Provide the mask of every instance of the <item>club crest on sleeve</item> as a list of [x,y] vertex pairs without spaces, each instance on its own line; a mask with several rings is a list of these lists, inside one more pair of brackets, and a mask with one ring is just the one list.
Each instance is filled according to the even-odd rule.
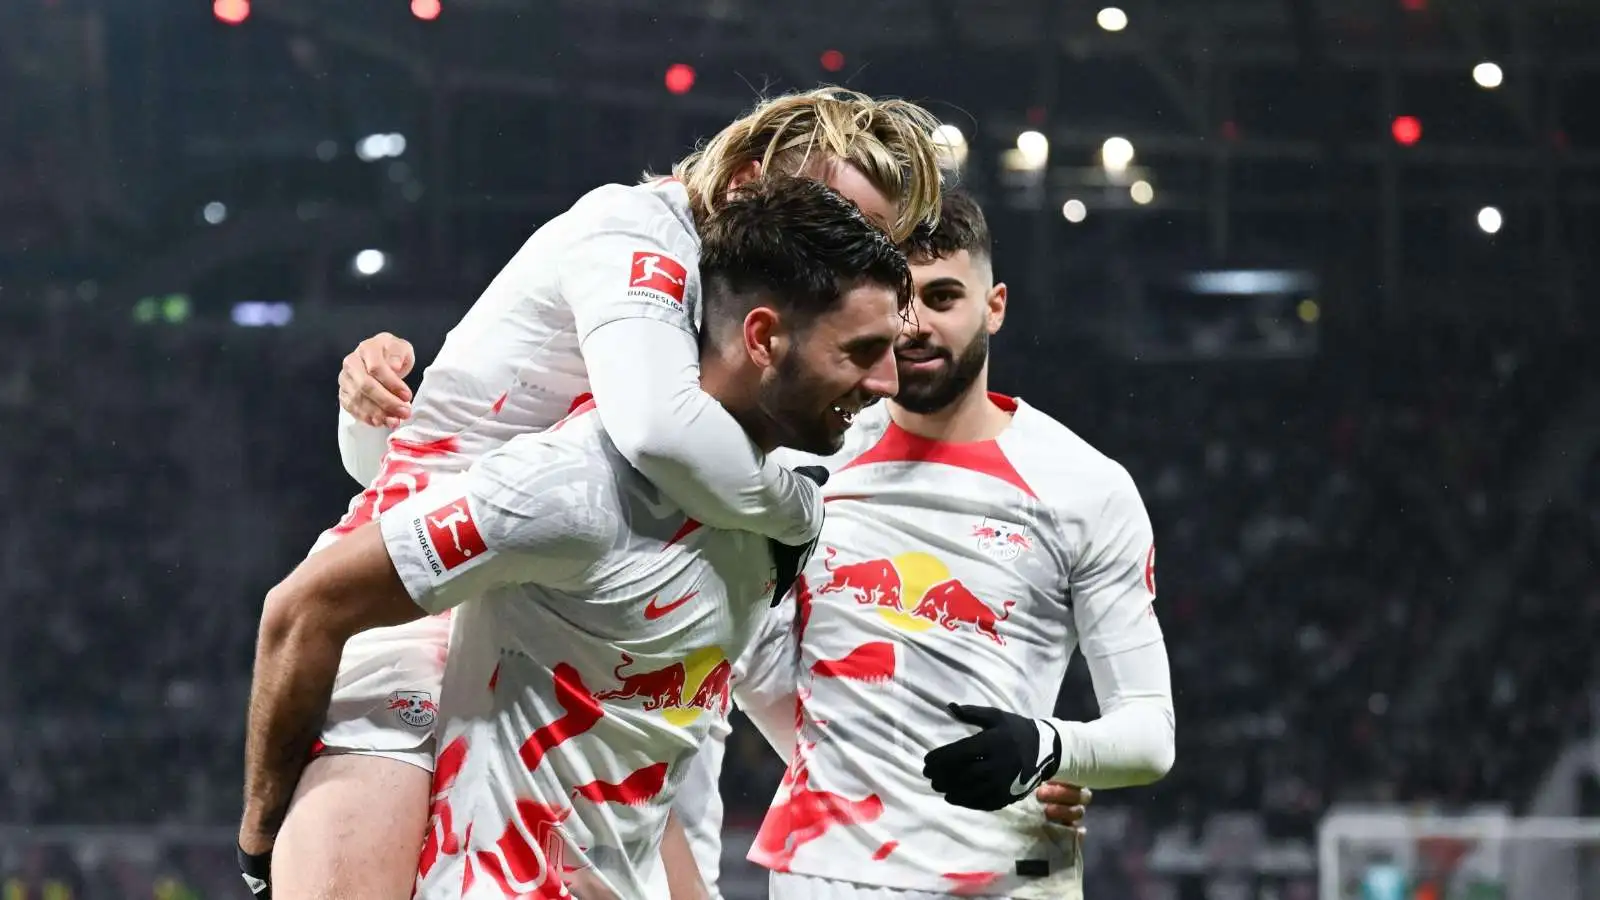
[[1147,552],[1144,570],[1144,583],[1147,590],[1153,597],[1156,593],[1155,566],[1155,558],[1156,548],[1152,542]]
[[683,309],[686,290],[687,272],[684,266],[669,256],[655,252],[638,251],[633,254],[632,259],[628,294],[631,296],[655,301],[679,310]]
[[974,527],[972,533],[979,551],[999,562],[1010,562],[1016,560],[1024,551],[1032,549],[1032,542],[1027,533],[1026,527],[986,517],[980,525]]
[[456,568],[486,553],[487,546],[479,531],[466,498],[462,497],[427,514],[415,525],[427,563],[436,576]]

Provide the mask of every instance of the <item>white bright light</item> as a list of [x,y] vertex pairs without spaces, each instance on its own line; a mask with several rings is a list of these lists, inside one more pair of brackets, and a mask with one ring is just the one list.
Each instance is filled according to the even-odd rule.
[[228,213],[227,207],[223,203],[216,201],[208,202],[203,208],[202,213],[204,219],[208,224],[215,225],[220,224],[226,220]]
[[932,139],[940,153],[948,157],[957,165],[963,164],[966,158],[968,150],[967,142],[963,133],[957,126],[950,124],[945,124],[937,127],[932,133]]
[[944,124],[937,127],[932,133],[933,141],[939,146],[952,148],[966,144],[966,140],[963,133],[957,126],[950,124]]
[[1062,215],[1067,221],[1074,224],[1083,222],[1087,215],[1086,205],[1078,199],[1070,199],[1063,204]]
[[1476,219],[1478,227],[1487,234],[1495,234],[1500,230],[1503,224],[1503,216],[1497,208],[1492,206],[1486,206],[1478,211]]
[[1503,83],[1503,72],[1500,66],[1492,62],[1483,62],[1476,65],[1472,72],[1473,79],[1481,87],[1488,89],[1495,89]]
[[1047,164],[1049,153],[1049,142],[1047,137],[1038,131],[1028,130],[1019,134],[1016,140],[1016,148],[1025,166],[1030,169],[1041,169]]
[[1142,180],[1137,180],[1130,187],[1130,196],[1134,203],[1141,205],[1146,205],[1153,201],[1154,195],[1153,187],[1148,181]]
[[381,250],[371,249],[366,249],[359,252],[354,258],[353,265],[356,273],[364,277],[369,277],[377,274],[385,268],[387,261],[385,254]]
[[1126,170],[1133,160],[1135,153],[1133,145],[1124,137],[1111,137],[1104,141],[1101,152],[1102,165],[1109,172],[1118,173]]
[[1119,32],[1128,26],[1128,15],[1118,7],[1101,8],[1096,17],[1096,22],[1102,29],[1111,32]]
[[355,152],[359,159],[369,162],[388,157],[398,157],[404,153],[407,145],[405,137],[397,133],[368,135],[357,142]]

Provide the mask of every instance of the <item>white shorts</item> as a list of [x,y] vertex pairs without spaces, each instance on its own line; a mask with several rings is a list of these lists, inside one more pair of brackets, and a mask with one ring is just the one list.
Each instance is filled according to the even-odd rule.
[[[451,632],[450,612],[398,626],[369,630],[350,639],[345,646],[322,733],[313,755],[351,754],[382,757],[412,764],[430,772],[434,770],[436,746],[434,733]],[[316,550],[332,541],[319,541]]]
[[[910,890],[867,885],[801,874],[772,872],[769,879],[769,900],[961,900],[969,895]],[[1008,895],[1015,900],[1083,900],[1081,869],[1075,866],[1053,878],[1044,879]]]

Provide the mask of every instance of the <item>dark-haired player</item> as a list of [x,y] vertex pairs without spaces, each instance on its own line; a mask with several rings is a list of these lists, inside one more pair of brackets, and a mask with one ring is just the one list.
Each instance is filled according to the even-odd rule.
[[[840,451],[823,461],[833,474],[824,491],[829,510],[819,547],[795,589],[794,627],[766,634],[747,660],[740,700],[769,734],[786,726],[797,746],[749,858],[771,870],[775,900],[927,900],[960,896],[1069,897],[1082,892],[1075,832],[1046,825],[1035,791],[1048,780],[1095,789],[1145,784],[1163,777],[1174,759],[1174,717],[1165,645],[1155,613],[1154,544],[1144,505],[1128,472],[1043,411],[988,390],[988,343],[1005,319],[1008,290],[992,276],[989,231],[972,199],[948,190],[928,247],[911,261],[918,295],[896,351],[901,392],[859,416]],[[1052,718],[1057,692],[1073,652],[1084,653],[1099,703],[1098,715],[1075,721]],[[818,462],[785,453],[786,463]]]
[[[778,573],[770,539],[752,533],[701,527],[625,461],[589,403],[547,432],[519,435],[475,462],[464,476],[442,479],[308,559],[269,595],[261,626],[247,743],[247,799],[242,833],[271,840],[274,814],[286,799],[282,759],[303,758],[321,724],[346,639],[364,629],[391,626],[456,608],[457,620],[438,711],[441,749],[415,897],[430,900],[567,895],[566,882],[581,873],[593,895],[640,898],[664,895],[659,849],[679,774],[729,707],[731,665],[766,615]],[[767,178],[752,183],[710,215],[700,228],[704,315],[700,383],[764,453],[784,444],[822,454],[837,449],[854,413],[897,388],[892,349],[911,290],[907,262],[887,236],[846,199],[810,179]]]

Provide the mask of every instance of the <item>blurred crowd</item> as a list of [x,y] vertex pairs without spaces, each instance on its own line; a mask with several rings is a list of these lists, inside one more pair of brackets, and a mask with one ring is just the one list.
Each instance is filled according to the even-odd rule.
[[[1071,363],[1020,336],[1000,338],[995,386],[1047,410],[1128,467],[1142,488],[1158,534],[1159,606],[1173,664],[1179,724],[1178,766],[1161,785],[1101,798],[1134,809],[1147,842],[1162,828],[1194,828],[1218,810],[1258,810],[1272,833],[1308,837],[1328,804],[1348,799],[1522,802],[1564,739],[1591,729],[1600,617],[1600,458],[1589,465],[1581,496],[1519,519],[1516,492],[1548,430],[1581,398],[1581,345],[1576,339],[1436,328],[1328,337],[1318,358],[1294,362],[1149,365],[1076,355]],[[340,513],[355,486],[339,468],[334,439],[334,380],[343,348],[290,332],[147,326],[90,316],[9,322],[0,378],[0,490],[6,503],[0,667],[13,690],[0,695],[0,756],[7,758],[0,822],[27,825],[231,825],[239,806],[242,720],[259,605],[266,590]],[[1513,565],[1510,596],[1498,597],[1492,625],[1417,725],[1393,715],[1444,634],[1475,597],[1473,581],[1490,565]],[[782,767],[751,729],[738,729],[724,780],[733,826],[758,818]],[[1080,663],[1062,692],[1061,715],[1092,718],[1095,704]]]

